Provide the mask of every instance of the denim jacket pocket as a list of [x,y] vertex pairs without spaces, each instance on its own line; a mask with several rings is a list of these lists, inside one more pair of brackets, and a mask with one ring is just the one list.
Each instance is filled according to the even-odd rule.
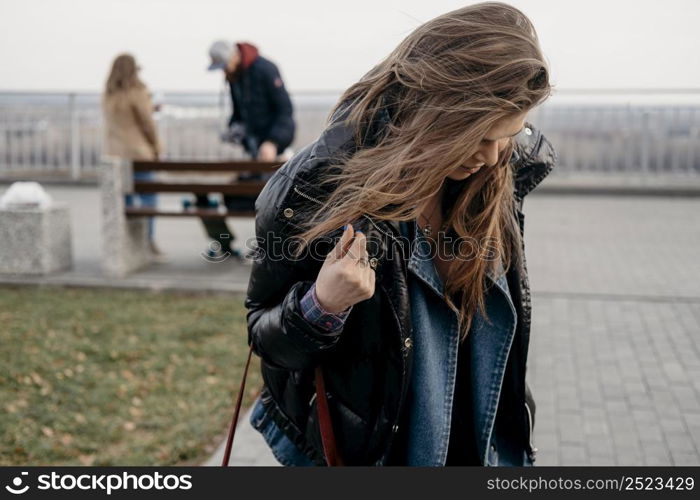
[[303,453],[296,446],[276,424],[262,402],[261,398],[258,398],[251,413],[250,422],[254,429],[260,432],[275,458],[281,464],[287,466],[314,466],[315,464]]

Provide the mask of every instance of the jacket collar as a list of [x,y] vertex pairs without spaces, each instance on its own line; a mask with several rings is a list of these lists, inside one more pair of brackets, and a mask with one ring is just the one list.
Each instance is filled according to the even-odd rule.
[[515,138],[515,146],[514,151],[518,157],[512,160],[515,169],[514,180],[515,190],[514,194],[520,200],[537,186],[551,171],[556,164],[557,156],[552,145],[540,131],[530,123],[526,123],[524,129]]

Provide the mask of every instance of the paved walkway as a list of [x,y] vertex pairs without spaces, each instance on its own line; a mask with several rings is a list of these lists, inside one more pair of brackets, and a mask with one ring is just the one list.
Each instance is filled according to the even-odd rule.
[[[546,196],[534,194],[525,201],[527,254],[533,295],[533,323],[528,375],[537,403],[535,442],[540,450],[537,465],[700,465],[700,261],[697,257],[700,246],[700,198],[679,198],[622,196],[565,196],[551,193]],[[50,186],[48,190],[56,199],[69,201],[72,209],[75,270],[38,281],[44,283],[208,290],[227,292],[246,290],[248,268],[232,261],[211,264],[200,256],[208,243],[198,221],[187,219],[157,220],[157,242],[170,255],[171,263],[154,265],[124,280],[106,280],[99,275],[99,200],[95,188]],[[236,438],[232,465],[271,465],[276,463],[259,436],[250,426],[246,415]],[[253,236],[253,220],[231,219],[241,241]],[[178,205],[179,196],[163,196],[163,205]],[[219,465],[223,448],[206,465]],[[28,280],[0,276],[0,282],[24,282]]]
[[618,464],[623,465],[700,465],[700,263],[697,258],[700,245],[700,199],[585,197],[532,197],[526,201],[526,235],[534,309],[529,370],[537,405],[536,442],[541,451],[538,465]]
[[[237,429],[231,455],[229,462],[230,466],[278,466],[280,465],[270,451],[261,434],[254,430],[249,421],[250,410],[242,416]],[[213,455],[202,465],[207,466],[220,466],[222,462],[225,449],[226,441],[224,440],[219,446]]]

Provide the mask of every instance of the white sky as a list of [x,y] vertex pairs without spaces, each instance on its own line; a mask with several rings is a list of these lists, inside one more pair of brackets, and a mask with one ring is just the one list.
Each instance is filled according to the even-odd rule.
[[[248,40],[258,45],[263,54],[278,64],[290,91],[342,90],[358,79],[421,22],[471,2],[444,0],[197,0],[0,0],[0,90],[53,90],[100,91],[112,58],[121,51],[131,51],[143,67],[143,79],[155,90],[218,90],[221,85],[220,73],[206,73],[208,45],[215,39]],[[522,9],[534,21],[557,88],[700,88],[700,0],[510,0],[512,4]]]

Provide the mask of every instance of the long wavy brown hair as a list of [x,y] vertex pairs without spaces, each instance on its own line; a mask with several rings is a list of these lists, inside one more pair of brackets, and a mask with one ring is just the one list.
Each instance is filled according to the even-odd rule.
[[139,68],[134,57],[131,54],[125,53],[117,56],[113,61],[110,72],[105,85],[105,95],[111,95],[117,92],[126,91],[132,88],[144,88],[143,82],[139,79],[138,74]]
[[[447,176],[464,164],[477,150],[483,138],[496,121],[525,113],[546,99],[551,93],[547,67],[532,22],[519,10],[505,3],[488,2],[469,6],[447,13],[418,27],[386,58],[343,94],[331,115],[347,110],[347,122],[355,128],[358,147],[345,157],[336,159],[339,168],[330,168],[321,180],[334,186],[322,208],[309,219],[307,229],[299,235],[301,245],[364,215],[380,220],[412,220],[418,216],[422,204],[441,189]],[[460,183],[460,188],[443,206],[443,232],[473,241],[488,242],[474,259],[451,259],[445,286],[445,300],[459,311],[461,336],[465,339],[477,308],[486,316],[484,297],[487,271],[497,269],[500,261],[506,271],[511,264],[520,262],[521,238],[514,210],[514,172],[510,161],[514,145],[510,142],[500,153],[497,165],[483,168]],[[372,124],[385,108],[392,117],[378,138],[362,147]]]

